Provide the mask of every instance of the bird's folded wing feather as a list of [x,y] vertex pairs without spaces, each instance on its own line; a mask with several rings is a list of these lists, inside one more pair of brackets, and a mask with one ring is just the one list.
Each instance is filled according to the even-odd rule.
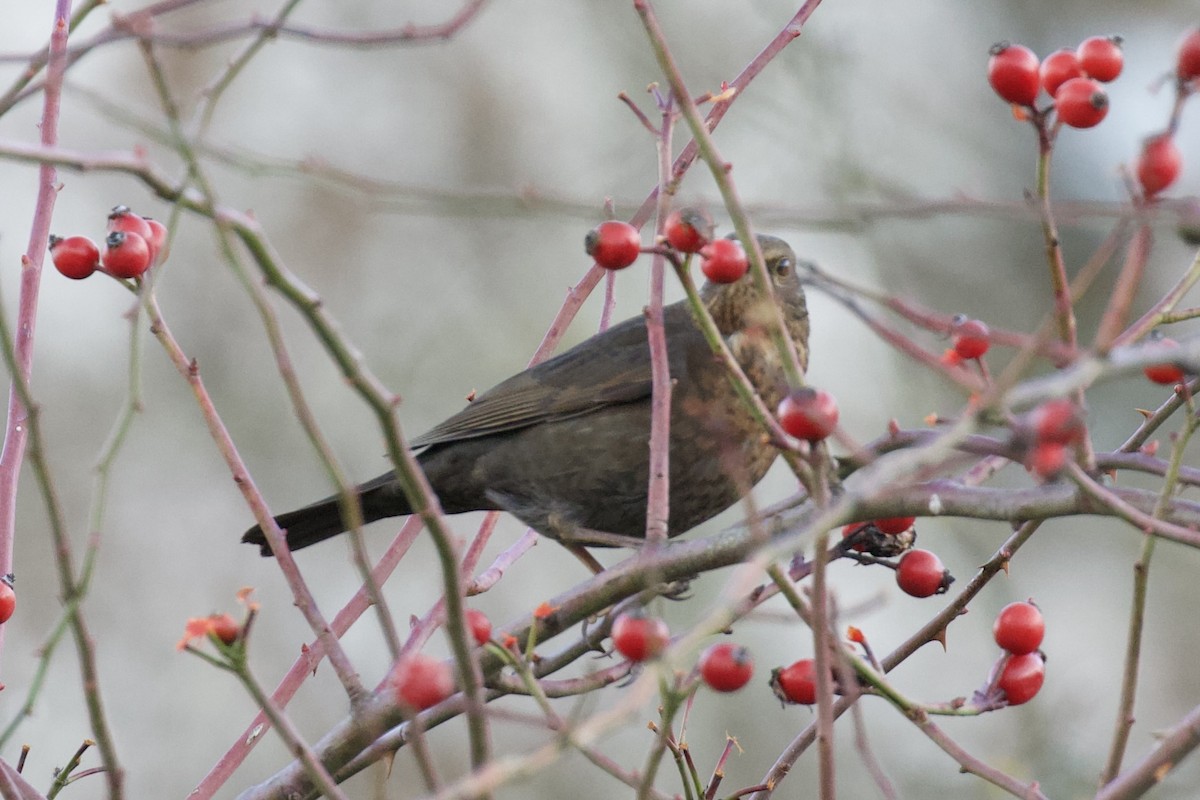
[[[647,399],[651,393],[651,368],[644,320],[639,317],[622,322],[567,351],[505,381],[475,399],[469,406],[409,443],[416,448],[507,432],[545,422],[579,416],[607,406]],[[670,371],[673,378],[679,379],[686,368],[686,343],[701,333],[685,319],[674,320],[681,313],[686,318],[690,313],[684,305],[676,304],[663,308],[667,323]]]

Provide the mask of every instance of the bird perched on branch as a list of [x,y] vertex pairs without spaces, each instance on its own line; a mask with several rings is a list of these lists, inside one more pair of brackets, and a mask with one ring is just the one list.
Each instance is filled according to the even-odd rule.
[[[651,416],[651,366],[645,318],[638,315],[498,384],[458,413],[410,443],[446,514],[483,510],[505,510],[543,535],[574,544],[606,543],[603,534],[631,540],[645,537]],[[685,300],[663,308],[672,390],[669,445],[669,536],[679,535],[735,504],[764,476],[778,454],[735,391],[726,368],[710,349]],[[766,328],[767,301],[748,274],[732,284],[705,284],[700,293],[727,344],[767,407],[773,409],[789,390],[779,353]],[[809,321],[792,248],[778,237],[758,236],[775,294],[802,368],[807,366]],[[295,551],[345,531],[337,495],[275,518]],[[391,471],[357,487],[365,522],[412,513],[400,484]],[[260,526],[247,530],[242,541],[260,546],[263,555],[272,555]]]

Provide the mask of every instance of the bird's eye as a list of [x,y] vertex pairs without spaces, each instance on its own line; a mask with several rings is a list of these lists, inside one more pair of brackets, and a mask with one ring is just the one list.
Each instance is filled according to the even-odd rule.
[[786,277],[791,274],[793,267],[793,263],[791,259],[786,257],[782,257],[775,264],[775,274],[779,277]]

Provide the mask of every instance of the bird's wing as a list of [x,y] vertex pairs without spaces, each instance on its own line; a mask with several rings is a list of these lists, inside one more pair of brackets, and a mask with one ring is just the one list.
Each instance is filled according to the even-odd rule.
[[[631,402],[649,398],[651,393],[651,369],[644,318],[636,317],[623,322],[550,359],[512,377],[479,396],[467,407],[410,443],[415,448],[508,432],[544,422],[578,416],[611,405]],[[686,368],[686,344],[700,334],[684,305],[674,304],[663,309],[667,329],[670,371],[673,378],[679,379]]]

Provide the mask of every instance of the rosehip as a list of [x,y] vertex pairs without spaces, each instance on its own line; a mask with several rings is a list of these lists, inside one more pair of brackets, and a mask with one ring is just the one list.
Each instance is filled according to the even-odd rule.
[[813,659],[802,659],[785,668],[777,668],[772,671],[770,683],[773,692],[782,702],[809,705],[816,703],[815,663]]
[[1078,441],[1083,432],[1082,419],[1079,408],[1072,401],[1065,399],[1052,399],[1035,408],[1030,415],[1030,422],[1035,441],[1040,444],[1051,443],[1066,445]]
[[936,554],[926,550],[914,549],[902,556],[897,566],[896,575],[897,584],[903,591],[912,596],[922,598],[946,592],[953,579],[949,574]]
[[1135,171],[1144,194],[1149,199],[1173,183],[1178,177],[1182,169],[1183,157],[1172,135],[1165,133],[1146,139],[1137,161]]
[[1047,441],[1036,445],[1029,457],[1029,467],[1035,474],[1044,479],[1052,478],[1058,475],[1066,465],[1068,456],[1067,446],[1059,442]]
[[782,428],[791,436],[812,442],[823,440],[831,434],[837,425],[839,413],[835,398],[827,391],[804,387],[793,391],[780,402],[776,412]]
[[1037,96],[1039,88],[1039,62],[1037,56],[1027,47],[1001,42],[991,48],[987,71],[989,83],[1000,97],[1010,103],[1026,106],[1032,105]]
[[1008,658],[996,685],[1005,693],[1009,706],[1021,705],[1034,697],[1043,685],[1045,673],[1045,663],[1040,653],[1032,652],[1022,655],[1013,655]]
[[152,228],[146,220],[126,206],[118,205],[113,208],[109,215],[107,227],[108,232],[120,231],[130,233],[135,233],[148,241],[152,238],[153,234]]
[[713,222],[706,212],[693,208],[684,208],[673,211],[665,221],[664,232],[668,243],[679,252],[688,253],[696,253],[713,239]]
[[76,280],[80,280],[88,277],[98,268],[100,255],[97,245],[88,237],[74,236],[63,238],[51,236],[49,248],[55,268],[64,276]]
[[735,282],[745,275],[749,266],[747,257],[740,242],[730,239],[718,239],[706,245],[699,251],[702,257],[701,270],[712,283],[726,284]]
[[1144,368],[1144,373],[1148,379],[1155,383],[1163,385],[1171,385],[1181,383],[1185,376],[1185,372],[1178,365],[1170,363],[1157,364],[1151,365]]
[[990,347],[990,330],[986,324],[981,321],[973,319],[967,319],[956,324],[952,329],[954,351],[964,360],[976,359],[984,355]]
[[1200,75],[1200,26],[1188,32],[1181,40],[1177,52],[1177,58],[1176,73],[1179,80],[1185,83],[1192,80]]
[[15,611],[16,601],[15,591],[13,587],[13,576],[10,574],[0,577],[0,624],[7,622],[13,615]]
[[702,678],[709,687],[720,692],[733,692],[743,687],[753,676],[753,660],[746,648],[729,643],[719,643],[709,647],[701,656],[699,662],[699,670]]
[[915,521],[915,517],[903,517],[885,518],[873,520],[872,524],[881,532],[888,535],[896,535],[904,532],[911,528]]
[[397,702],[411,712],[421,711],[435,705],[450,696],[455,690],[454,680],[447,664],[428,655],[417,653],[402,659],[396,664],[390,677],[395,693]]
[[667,624],[660,618],[646,616],[639,613],[625,613],[617,616],[612,628],[612,640],[615,649],[631,661],[640,662],[657,657],[669,645],[670,633]]
[[1099,83],[1089,78],[1071,78],[1060,86],[1054,99],[1059,119],[1065,124],[1075,128],[1084,129],[1093,127],[1101,122],[1107,114],[1109,105],[1108,96]]
[[[1153,382],[1163,385],[1173,385],[1183,381],[1186,374],[1180,366],[1170,361],[1146,366],[1143,371],[1147,378]],[[1177,342],[1169,337],[1158,338],[1158,343],[1168,348],[1177,346]]]
[[164,224],[155,219],[146,217],[145,220],[151,231],[150,235],[147,239],[147,243],[150,248],[152,265],[165,262],[169,252],[166,248],[168,231]]
[[[866,528],[868,524],[862,523],[853,523],[843,527],[842,532],[842,538],[847,539]],[[865,535],[859,537],[859,541],[850,547],[857,552],[866,552],[867,546]]]
[[637,259],[641,248],[640,236],[636,228],[626,222],[615,220],[604,221],[585,236],[585,251],[600,266],[606,269],[615,270],[627,267]]
[[1084,40],[1076,50],[1079,63],[1085,73],[1093,79],[1107,83],[1119,76],[1123,67],[1122,37],[1118,36],[1094,36]]
[[477,609],[467,609],[465,612],[465,620],[472,637],[477,644],[482,645],[486,644],[491,638],[492,624],[485,613]]
[[1004,607],[998,615],[994,623],[993,630],[995,641],[1003,649],[1014,655],[1021,655],[1034,652],[1039,648],[1043,640],[1045,627],[1043,615],[1037,607],[1029,602],[1014,602]]
[[106,239],[106,248],[102,257],[102,263],[105,270],[112,275],[119,278],[135,278],[143,274],[150,265],[150,251],[145,239],[136,233],[113,231]]
[[1059,87],[1069,79],[1085,76],[1075,51],[1070,49],[1060,49],[1047,56],[1041,63],[1039,73],[1041,85],[1050,96],[1054,97]]

